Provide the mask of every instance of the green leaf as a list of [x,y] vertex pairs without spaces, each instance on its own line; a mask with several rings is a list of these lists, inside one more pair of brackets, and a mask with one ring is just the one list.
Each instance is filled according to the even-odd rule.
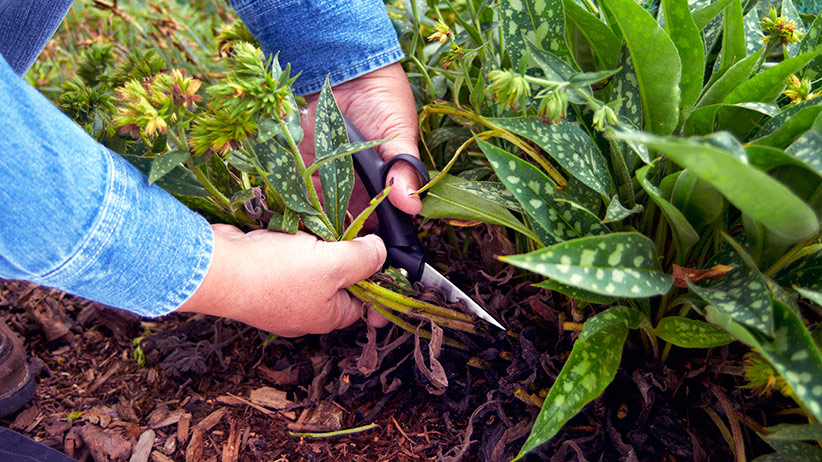
[[677,48],[665,32],[657,23],[652,16],[633,0],[602,0],[601,5],[609,10],[623,34],[630,52],[636,72],[640,90],[646,130],[659,134],[670,134],[678,124],[680,98],[679,85],[681,74],[681,66]]
[[300,216],[301,221],[310,232],[315,235],[326,241],[334,241],[338,239],[338,235],[331,229],[328,226],[318,215],[302,214]]
[[468,181],[457,183],[447,183],[447,187],[465,191],[475,195],[483,197],[488,200],[511,210],[522,212],[522,207],[514,196],[506,187],[503,183],[487,181]]
[[698,230],[718,220],[724,209],[725,202],[723,196],[714,188],[701,180],[689,170],[685,169],[678,177],[672,190],[671,203],[682,212],[689,222]]
[[536,143],[551,156],[567,171],[588,186],[603,195],[610,197],[610,178],[607,164],[594,142],[583,130],[578,123],[567,121],[557,124],[544,124],[537,118],[524,119],[520,118],[497,118],[489,120],[494,124],[528,139]]
[[675,239],[675,243],[680,261],[684,261],[689,251],[699,240],[699,235],[681,211],[664,198],[662,191],[648,180],[647,176],[650,170],[650,166],[646,166],[636,170],[636,177],[640,185],[661,210],[672,229]]
[[[423,201],[423,207],[420,215],[429,219],[452,218],[477,221],[505,226],[510,228],[538,242],[538,237],[504,207],[483,197],[447,186],[452,183],[460,183],[468,181],[451,175],[446,175],[431,188]],[[432,177],[437,176],[435,171]]]
[[605,311],[586,321],[583,330],[574,345],[569,357],[548,394],[528,438],[515,459],[519,459],[538,446],[552,438],[570,418],[577,414],[586,404],[600,396],[615,376],[621,359],[622,351],[629,327],[638,315],[637,310],[621,307],[616,307]]
[[819,41],[820,35],[822,35],[822,15],[817,14],[817,16],[809,27],[807,32],[801,40],[800,39],[798,50],[796,54],[799,55],[812,51],[817,45]]
[[225,195],[229,196],[239,189],[237,181],[234,179],[225,162],[220,156],[212,155],[206,163],[208,175],[213,185]]
[[816,119],[822,111],[822,98],[818,98],[795,105],[792,105],[786,108],[779,114],[765,124],[759,134],[760,137],[752,142],[759,145],[771,146],[779,148],[785,148],[798,137],[812,126]]
[[533,165],[485,141],[480,141],[478,144],[499,178],[516,198],[531,219],[537,234],[545,246],[583,236],[607,233],[608,229],[600,223],[598,218],[583,209],[578,209],[553,201],[554,183],[546,175]]
[[298,213],[315,214],[319,213],[308,200],[305,186],[298,172],[293,154],[282,147],[276,139],[270,139],[265,142],[252,142],[253,151],[257,154],[261,168],[266,177],[267,182],[283,199],[287,207]]
[[[349,200],[354,187],[354,176],[353,161],[351,157],[345,156],[323,164],[319,168],[319,175],[322,185],[323,202],[326,214],[338,236],[343,233],[345,228],[344,223]],[[315,117],[315,134],[314,141],[317,160],[331,157],[332,152],[339,147],[348,143],[348,136],[343,116],[338,107],[333,95],[328,77],[327,76],[317,102]]]
[[[202,185],[193,172],[181,166],[177,166],[168,173],[164,175],[156,181],[157,185],[170,193],[180,196],[186,196],[198,198],[203,198],[211,196],[208,192]],[[131,155],[124,155],[122,156],[144,174],[148,175],[150,171],[152,163],[152,158],[139,157]]]
[[693,18],[696,25],[699,30],[702,30],[727,7],[734,1],[732,0],[717,0],[709,5],[692,13]]
[[149,184],[152,184],[173,170],[174,168],[183,163],[189,158],[190,154],[188,151],[170,151],[157,156],[151,160],[151,168],[148,177]]
[[822,115],[817,117],[814,123],[810,129],[794,141],[786,150],[786,152],[803,163],[818,175],[822,176]]
[[526,41],[531,40],[542,48],[555,54],[569,64],[575,63],[565,40],[565,14],[562,0],[512,0],[500,3],[499,11],[503,38],[512,63],[516,66],[526,54]]
[[626,218],[631,215],[640,213],[645,209],[641,204],[637,204],[631,209],[627,209],[621,204],[617,195],[614,195],[611,200],[607,208],[605,218],[601,221],[604,223],[618,222]]
[[729,104],[752,101],[761,102],[767,102],[774,101],[781,93],[785,85],[783,80],[791,74],[797,72],[822,51],[819,49],[793,58],[787,59],[774,66],[767,69],[740,84],[725,97],[723,102]]
[[763,146],[751,144],[744,147],[750,164],[764,171],[767,171],[782,165],[796,165],[802,167],[807,167],[805,164],[781,149],[769,146]]
[[807,441],[822,441],[822,423],[809,423],[807,424],[783,424],[767,427],[769,433],[765,436],[768,440]]
[[606,235],[586,237],[564,242],[526,254],[500,257],[503,261],[569,285],[608,296],[639,298],[666,293],[673,282],[672,276],[662,273],[653,243],[643,235],[636,233],[614,233]]
[[698,108],[721,103],[727,95],[743,82],[749,78],[760,56],[764,51],[764,47],[758,51],[735,63],[719,78],[707,87],[696,106]]
[[610,97],[611,102],[619,101],[613,108],[617,116],[636,127],[641,127],[643,122],[641,92],[640,94],[639,84],[632,60],[627,48],[622,48],[619,54],[619,62],[620,70],[613,78],[613,85]]
[[808,255],[806,255],[784,268],[776,274],[775,279],[782,285],[787,287],[796,286],[816,291],[822,291],[822,250],[818,250]]
[[701,179],[721,192],[729,202],[762,224],[778,237],[788,242],[794,242],[808,237],[818,232],[819,224],[813,210],[794,194],[788,188],[754,167],[743,162],[727,151],[701,143],[697,140],[634,134],[623,134],[632,139],[660,152],[681,166],[690,170]]
[[558,292],[575,299],[586,302],[604,305],[610,305],[616,302],[616,297],[608,297],[565,284],[563,284],[553,279],[549,279],[533,285],[533,286]]
[[725,345],[732,342],[735,339],[724,330],[716,326],[697,320],[676,316],[669,316],[662,319],[654,330],[655,334],[667,342],[683,348],[710,348]]
[[[789,22],[794,22],[796,31],[803,36],[805,35],[806,31],[803,20],[801,18],[792,0],[782,0],[782,5],[780,15],[786,17]],[[788,43],[782,46],[786,49],[786,55],[789,57],[797,56],[800,48],[801,40],[800,43]]]
[[799,461],[808,462],[817,462],[822,461],[822,449],[815,445],[793,441],[788,441],[772,440],[766,437],[765,440],[777,452],[758,457],[752,462],[795,462]]
[[679,104],[680,122],[684,122],[697,100],[702,89],[705,67],[705,49],[700,30],[694,22],[688,7],[688,0],[662,0],[665,17],[665,28],[677,49],[682,67],[680,84],[680,100]]
[[585,37],[590,44],[600,62],[604,68],[609,69],[616,67],[617,58],[619,54],[619,49],[620,39],[618,39],[607,25],[573,0],[564,0],[563,4],[567,18],[571,20]]
[[743,17],[741,0],[733,0],[729,6],[724,12],[724,17],[721,54],[720,59],[720,72],[722,72],[736,62],[747,56],[746,50],[745,33]]
[[388,186],[382,191],[370,200],[369,204],[352,222],[345,231],[339,240],[351,240],[356,237],[363,227],[366,221],[381,203],[386,199],[392,186]]
[[756,50],[762,47],[762,39],[763,35],[761,31],[760,20],[760,15],[756,7],[750,9],[745,15],[743,19],[745,32],[746,53],[749,55],[753,54]]

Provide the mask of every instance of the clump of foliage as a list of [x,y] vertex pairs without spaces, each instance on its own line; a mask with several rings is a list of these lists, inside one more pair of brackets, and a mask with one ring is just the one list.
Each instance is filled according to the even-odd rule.
[[[423,6],[412,2],[390,10],[409,51],[409,73],[422,106],[421,123],[429,161],[440,173],[430,186],[422,214],[429,218],[455,218],[506,226],[515,238],[520,253],[500,258],[539,277],[538,286],[562,294],[576,306],[594,306],[517,459],[549,439],[587,403],[599,396],[616,375],[626,337],[635,330],[653,357],[665,362],[672,348],[710,348],[738,341],[752,348],[747,373],[751,387],[764,391],[776,388],[792,398],[812,423],[822,418],[822,354],[813,339],[819,321],[809,304],[822,304],[820,224],[822,213],[821,126],[818,80],[822,72],[822,18],[805,23],[790,0],[769,11],[755,1],[723,0],[708,2],[665,0],[642,5],[630,0],[562,0],[501,2],[499,6],[471,1]],[[762,434],[782,458],[819,457],[822,451],[805,443],[789,444]],[[822,441],[822,433],[798,439]],[[428,29],[429,44],[417,30]]]

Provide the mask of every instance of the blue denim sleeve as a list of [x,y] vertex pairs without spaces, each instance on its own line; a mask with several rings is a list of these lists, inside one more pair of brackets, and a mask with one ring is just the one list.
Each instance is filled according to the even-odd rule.
[[34,62],[40,52],[52,36],[71,6],[74,0],[0,0],[0,54],[18,75],[23,75]]
[[145,177],[120,156],[101,146],[13,71],[7,62],[0,56],[0,99],[4,106],[0,114],[0,278],[21,279],[56,288],[106,304],[149,316],[165,314],[177,308],[191,296],[205,277],[213,252],[213,236],[207,222],[157,186],[149,186]]
[[277,54],[281,66],[291,63],[292,75],[300,74],[293,87],[296,94],[301,95],[312,93],[320,90],[327,74],[332,85],[347,81],[400,60],[404,56],[382,0],[230,0],[233,6],[248,28],[260,42],[263,49],[267,54]]

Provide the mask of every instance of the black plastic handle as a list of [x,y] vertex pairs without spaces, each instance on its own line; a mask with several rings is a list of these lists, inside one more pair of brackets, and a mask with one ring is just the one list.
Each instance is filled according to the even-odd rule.
[[[425,255],[410,216],[396,208],[386,198],[376,209],[379,222],[376,233],[384,240],[387,250],[386,264],[398,268],[404,268],[408,274],[408,278],[412,281],[419,281],[422,275]],[[419,174],[423,185],[429,181],[428,171],[419,159],[409,154],[400,154],[384,162],[376,149],[370,148],[353,154],[354,166],[370,197],[374,197],[384,189],[387,175],[392,165],[398,161],[405,161],[412,165]],[[349,120],[345,119],[346,126],[350,142],[361,142],[368,141],[362,134]]]

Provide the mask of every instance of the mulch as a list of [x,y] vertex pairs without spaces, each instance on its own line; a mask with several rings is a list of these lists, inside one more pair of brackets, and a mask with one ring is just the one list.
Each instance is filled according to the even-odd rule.
[[[361,323],[326,335],[270,340],[266,333],[237,322],[203,316],[175,314],[158,319],[145,319],[50,289],[18,281],[0,281],[0,316],[24,338],[33,365],[40,368],[36,398],[21,411],[0,423],[82,461],[222,461],[511,461],[529,434],[543,399],[567,358],[581,323],[593,314],[595,307],[580,309],[538,288],[493,257],[511,250],[511,244],[493,227],[460,228],[458,233],[471,240],[465,256],[441,239],[448,234],[428,224],[426,243],[441,270],[510,328],[504,333],[484,326],[477,335],[443,333],[468,345],[466,351],[442,345],[393,328],[374,330]],[[621,368],[606,392],[570,421],[556,437],[527,456],[524,460],[635,461],[733,461],[733,453],[715,422],[716,417],[739,429],[748,455],[770,452],[753,431],[791,405],[783,397],[759,395],[736,386],[742,383],[741,356],[746,350],[734,346],[705,350],[675,350],[664,365],[658,361],[640,335],[632,333],[625,347]],[[145,358],[142,367],[134,357],[136,338]],[[316,434],[361,428],[359,432],[328,436]]]

